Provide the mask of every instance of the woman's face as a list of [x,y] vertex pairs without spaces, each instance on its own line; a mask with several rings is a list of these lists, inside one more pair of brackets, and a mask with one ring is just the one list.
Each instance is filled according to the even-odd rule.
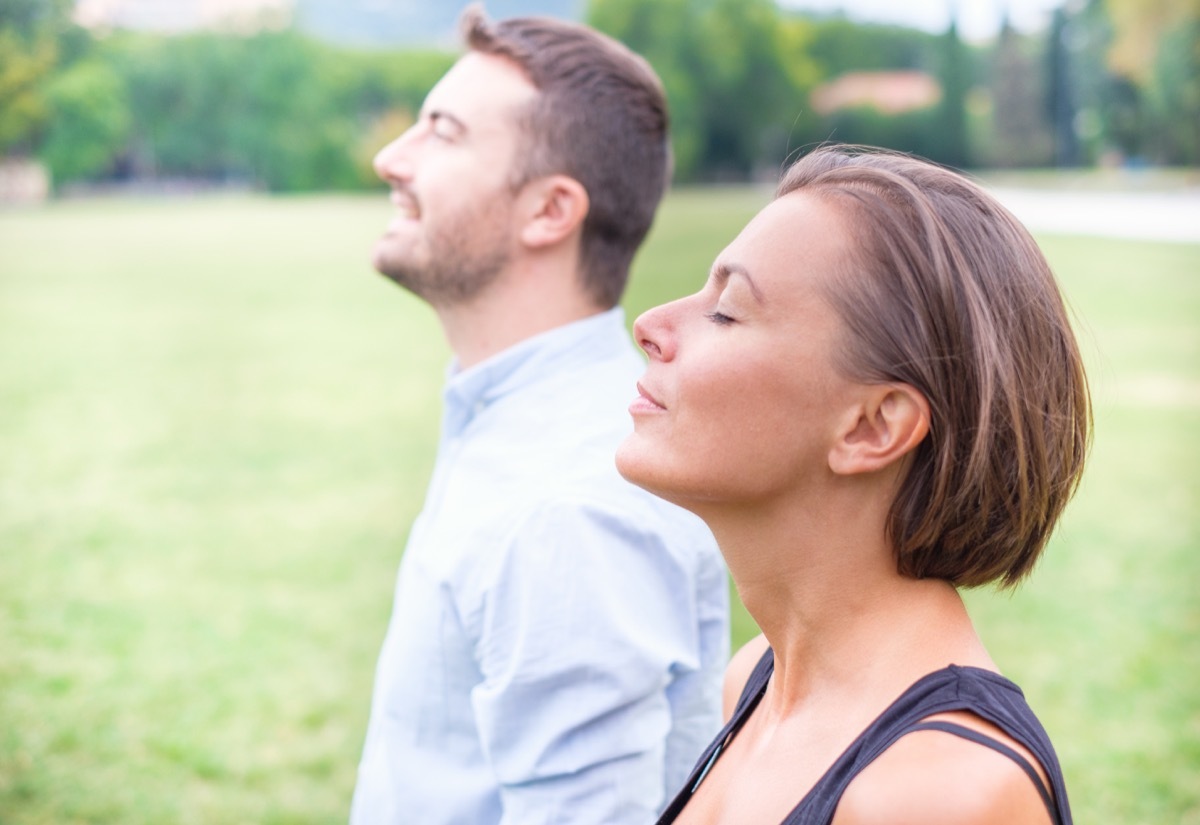
[[827,459],[838,423],[845,419],[861,386],[843,377],[834,367],[834,355],[843,334],[843,324],[821,294],[825,285],[846,257],[849,241],[838,214],[814,195],[796,192],[774,201],[756,216],[718,258],[702,291],[646,312],[635,323],[633,335],[650,359],[631,410],[635,430],[617,450],[617,467],[627,479],[681,505],[763,502],[832,478]]

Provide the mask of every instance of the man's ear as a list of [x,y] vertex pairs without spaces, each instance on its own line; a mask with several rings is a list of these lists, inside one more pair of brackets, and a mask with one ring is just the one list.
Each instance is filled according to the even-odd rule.
[[930,412],[928,401],[919,391],[907,384],[870,385],[854,408],[849,410],[843,419],[828,458],[830,468],[839,475],[874,472],[898,461],[917,447],[929,432]]
[[588,193],[581,183],[566,175],[551,175],[530,182],[520,197],[526,206],[524,221],[520,234],[521,241],[527,246],[534,248],[550,246],[563,240],[581,227],[589,209]]

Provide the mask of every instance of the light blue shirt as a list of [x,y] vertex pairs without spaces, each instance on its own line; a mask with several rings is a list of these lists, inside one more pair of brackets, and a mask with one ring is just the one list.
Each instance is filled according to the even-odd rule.
[[540,823],[650,823],[682,784],[696,759],[720,727],[720,684],[728,653],[727,577],[712,536],[698,518],[625,482],[615,470],[614,451],[632,426],[627,410],[645,365],[628,338],[620,308],[536,336],[465,371],[450,371],[437,461],[423,510],[413,526],[397,580],[393,613],[377,666],[371,714],[351,814],[354,825],[385,823],[536,825]]

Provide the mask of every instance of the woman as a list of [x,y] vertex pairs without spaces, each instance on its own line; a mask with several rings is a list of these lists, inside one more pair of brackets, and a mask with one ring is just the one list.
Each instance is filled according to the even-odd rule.
[[644,313],[633,330],[650,361],[631,410],[635,427],[616,457],[625,478],[701,515],[716,536],[744,604],[764,633],[730,663],[726,684],[728,722],[660,823],[1070,823],[1066,792],[1053,748],[1016,685],[1001,676],[975,632],[956,589],[996,582],[1012,586],[1031,570],[1079,477],[1089,436],[1089,399],[1079,354],[1053,275],[1029,234],[985,192],[955,173],[909,157],[858,148],[823,148],[792,165],[770,203],[719,256],[703,291]]

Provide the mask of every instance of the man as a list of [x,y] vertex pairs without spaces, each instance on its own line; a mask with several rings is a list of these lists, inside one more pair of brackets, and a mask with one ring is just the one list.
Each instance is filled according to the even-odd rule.
[[615,471],[614,450],[630,428],[628,405],[644,365],[625,332],[619,301],[631,259],[647,232],[669,176],[667,116],[661,84],[646,62],[610,39],[579,25],[532,17],[491,23],[472,7],[461,22],[470,49],[429,93],[416,124],[379,153],[374,163],[398,212],[373,252],[376,268],[433,306],[455,355],[445,390],[442,438],[425,506],[413,527],[397,579],[394,610],[377,668],[374,698],[351,816],[352,823],[631,823],[652,821],[719,725],[720,679],[727,656],[727,584],[713,538],[698,520],[624,482]]

